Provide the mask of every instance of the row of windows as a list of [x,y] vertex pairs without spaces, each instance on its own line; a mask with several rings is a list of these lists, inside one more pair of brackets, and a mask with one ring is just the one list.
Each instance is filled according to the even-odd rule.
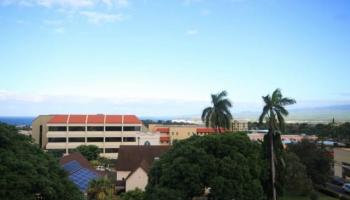
[[[120,148],[105,148],[105,153],[118,153],[119,149]],[[68,149],[69,154],[70,153],[72,153],[76,152],[76,149]],[[64,153],[65,153],[65,149],[61,149],[59,150],[55,150],[53,151],[58,151]],[[99,152],[102,153],[103,153],[103,149],[101,148],[99,148]],[[53,150],[48,150],[51,151]]]
[[[57,137],[53,138],[48,138],[48,142],[53,143],[64,143],[67,141],[66,138],[62,138]],[[106,137],[105,140],[105,142],[121,142],[122,140],[122,138],[120,137]],[[103,142],[103,137],[88,137],[87,140],[87,142]],[[85,142],[85,138],[83,137],[79,137],[75,138],[68,138],[68,142]],[[136,138],[134,137],[123,137],[123,142],[135,142],[136,140]]]
[[[124,131],[140,131],[142,127],[138,126],[125,126],[122,128],[121,126],[107,126],[105,127],[106,131],[122,131],[123,128],[123,132]],[[68,129],[70,131],[86,131],[84,130],[91,131],[104,131],[104,126],[87,126],[87,128],[84,127],[86,126],[69,126]],[[67,127],[65,126],[51,126],[47,129],[49,129],[49,131],[63,131],[63,132],[67,131]]]

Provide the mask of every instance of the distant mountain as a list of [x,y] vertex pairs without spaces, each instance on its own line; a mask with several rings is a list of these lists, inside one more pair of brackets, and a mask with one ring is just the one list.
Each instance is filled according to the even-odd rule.
[[[320,123],[324,123],[331,122],[333,118],[334,117],[337,122],[341,122],[350,121],[350,105],[334,105],[336,106],[316,107],[310,108],[306,108],[290,109],[289,111],[290,115],[288,116],[287,121],[292,122],[301,122]],[[248,120],[251,121],[257,121],[260,114],[260,112],[252,111],[249,111],[245,112],[240,112],[234,113],[235,118]]]
[[[289,122],[299,122],[320,123],[326,123],[331,122],[334,117],[337,122],[341,122],[350,121],[350,105],[335,105],[333,106],[315,107],[301,108],[293,109],[289,109],[290,114],[286,120]],[[257,121],[260,115],[260,111],[243,111],[239,112],[233,112],[234,119],[252,121]],[[162,119],[183,120],[192,120],[196,121],[200,120],[200,115],[183,115],[181,116],[175,116],[171,117],[171,116],[165,117]]]

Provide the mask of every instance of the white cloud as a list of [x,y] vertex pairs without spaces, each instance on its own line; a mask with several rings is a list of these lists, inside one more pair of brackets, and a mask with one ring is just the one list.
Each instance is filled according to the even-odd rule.
[[186,35],[190,35],[193,36],[199,34],[199,31],[196,29],[191,29],[186,31]]
[[88,11],[81,11],[80,14],[81,15],[88,18],[88,21],[92,23],[97,24],[109,22],[113,22],[122,21],[126,18],[121,14],[110,14],[98,12]]

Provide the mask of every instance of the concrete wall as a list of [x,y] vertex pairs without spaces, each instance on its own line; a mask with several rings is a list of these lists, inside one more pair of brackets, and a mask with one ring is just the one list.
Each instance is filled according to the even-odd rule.
[[117,180],[120,181],[124,179],[122,178],[126,179],[126,177],[132,172],[130,171],[117,171]]
[[139,167],[126,181],[126,189],[125,187],[126,192],[138,188],[144,191],[146,186],[148,182],[148,176],[147,174],[143,169]]
[[350,165],[350,149],[348,148],[334,148],[334,175],[336,176],[345,178],[350,179],[350,177],[343,177],[343,170],[344,164]]
[[33,138],[35,143],[39,144],[41,142],[39,141],[40,135],[40,126],[42,126],[42,143],[41,148],[45,148],[47,143],[47,134],[48,128],[46,124],[50,120],[52,116],[50,115],[41,115],[34,119],[34,120],[32,124],[32,138]]

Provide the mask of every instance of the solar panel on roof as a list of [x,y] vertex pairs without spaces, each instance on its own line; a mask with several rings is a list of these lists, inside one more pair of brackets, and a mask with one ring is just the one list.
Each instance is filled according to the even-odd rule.
[[88,186],[90,181],[99,177],[100,176],[96,173],[90,170],[85,168],[82,168],[78,171],[77,171],[69,176],[70,180],[71,180],[78,186],[80,190],[85,191],[87,190]]
[[64,165],[63,166],[64,170],[68,171],[70,173],[68,174],[75,173],[73,172],[80,170],[78,169],[82,168],[80,164],[76,161],[74,160],[69,162]]

